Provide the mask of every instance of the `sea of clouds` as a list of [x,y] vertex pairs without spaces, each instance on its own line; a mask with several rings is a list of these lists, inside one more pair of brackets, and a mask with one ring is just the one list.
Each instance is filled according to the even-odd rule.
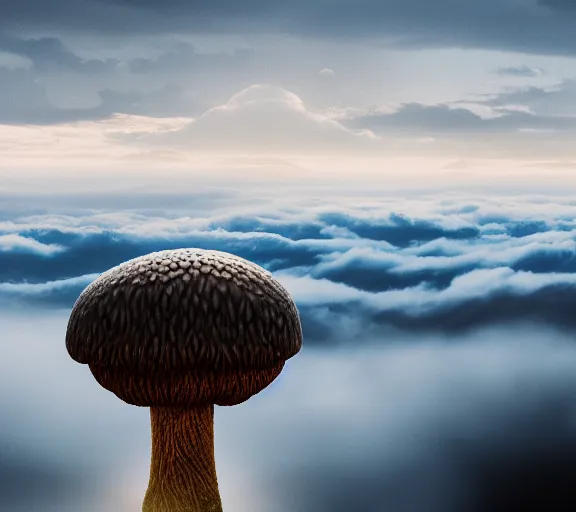
[[300,512],[389,511],[464,512],[529,510],[537,498],[555,495],[576,506],[576,348],[572,335],[576,322],[576,201],[563,196],[444,194],[290,196],[274,200],[219,193],[182,196],[62,198],[57,204],[45,204],[38,198],[12,198],[0,207],[0,509],[10,512],[137,512],[146,487],[150,444],[147,410],[126,405],[98,386],[86,368],[71,361],[63,345],[67,317],[77,295],[101,272],[128,259],[156,250],[181,247],[200,247],[231,252],[269,268],[293,295],[301,315],[305,346],[271,387],[241,406],[216,410],[216,449],[218,474],[225,509],[240,512]]

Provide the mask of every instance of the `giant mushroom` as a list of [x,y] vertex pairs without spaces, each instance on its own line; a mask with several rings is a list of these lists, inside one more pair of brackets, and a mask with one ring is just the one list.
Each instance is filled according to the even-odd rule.
[[143,512],[222,512],[222,507],[218,487],[214,455],[214,405],[230,406],[242,403],[268,386],[281,373],[286,360],[298,353],[302,345],[302,334],[298,311],[287,291],[264,269],[249,261],[225,252],[198,249],[180,249],[153,253],[130,260],[104,273],[86,288],[76,301],[69,319],[66,335],[67,350],[75,361],[88,365],[98,383],[128,404],[150,408],[152,445],[149,485],[143,503]]

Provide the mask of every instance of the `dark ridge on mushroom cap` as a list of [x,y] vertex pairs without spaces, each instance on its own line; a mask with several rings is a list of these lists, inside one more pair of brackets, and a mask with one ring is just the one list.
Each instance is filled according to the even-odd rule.
[[84,290],[73,307],[66,334],[66,346],[71,357],[79,363],[147,369],[174,370],[201,367],[225,371],[241,368],[267,368],[294,356],[302,346],[302,334],[298,311],[287,291],[264,269],[244,259],[225,252],[196,249],[179,249],[149,254],[126,262],[104,273]]
[[269,368],[259,369],[221,371],[202,369],[193,372],[179,371],[160,371],[156,372],[136,371],[127,371],[121,367],[109,367],[90,364],[90,370],[99,384],[128,404],[147,407],[157,406],[190,407],[206,404],[215,404],[223,406],[230,406],[242,403],[271,384],[281,372],[285,363],[283,361]]

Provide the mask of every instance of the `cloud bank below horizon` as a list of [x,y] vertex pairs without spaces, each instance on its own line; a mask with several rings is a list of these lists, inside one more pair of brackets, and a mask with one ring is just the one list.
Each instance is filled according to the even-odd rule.
[[148,411],[128,406],[98,386],[85,366],[74,363],[65,352],[64,333],[69,310],[81,290],[101,272],[134,256],[169,247],[196,246],[233,252],[269,268],[294,296],[302,316],[305,341],[303,353],[289,361],[282,375],[266,391],[241,406],[216,410],[216,452],[223,503],[242,512],[344,512],[356,507],[375,512],[385,508],[400,512],[425,509],[431,512],[524,512],[547,496],[561,496],[564,503],[576,504],[573,488],[576,447],[574,391],[576,356],[573,333],[576,218],[572,197],[411,193],[410,199],[376,194],[359,198],[352,195],[259,200],[247,196],[232,204],[220,194],[165,198],[163,203],[126,197],[124,209],[110,197],[45,206],[16,198],[0,210],[0,403],[5,417],[0,428],[0,507],[13,512],[78,512],[95,512],[140,510],[147,482],[150,442]]
[[[0,222],[0,299],[1,303],[69,308],[84,287],[102,272],[126,260],[161,249],[184,247],[200,247],[230,252],[254,261],[272,271],[294,296],[300,310],[305,333],[311,343],[338,342],[357,337],[358,333],[422,332],[432,330],[454,334],[490,324],[534,322],[571,330],[576,324],[571,308],[576,292],[576,216],[569,200],[559,202],[510,197],[504,204],[497,200],[457,199],[448,202],[429,197],[407,202],[390,200],[375,201],[368,206],[296,206],[279,209],[253,208],[244,214],[216,213],[193,217],[183,212],[129,210],[42,214],[19,213]],[[405,210],[416,212],[411,216],[404,215]]]

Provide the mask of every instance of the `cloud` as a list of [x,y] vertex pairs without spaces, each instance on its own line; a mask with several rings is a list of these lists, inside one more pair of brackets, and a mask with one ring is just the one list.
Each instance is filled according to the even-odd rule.
[[17,301],[22,299],[26,302],[43,305],[47,304],[58,307],[67,306],[74,303],[80,292],[94,280],[100,274],[92,274],[62,280],[37,283],[18,283],[4,282],[0,283],[0,300],[6,304],[13,300]]
[[375,138],[365,131],[357,133],[346,128],[336,121],[309,111],[298,96],[280,87],[263,84],[255,84],[233,95],[225,104],[209,110],[192,121],[189,125],[178,131],[165,135],[151,137],[145,136],[139,139],[140,144],[159,144],[184,146],[189,149],[220,152],[241,151],[254,151],[258,153],[294,151],[305,153],[315,153],[321,151],[373,150],[377,148]]
[[[550,329],[488,329],[453,340],[428,334],[417,337],[400,336],[393,340],[364,338],[344,349],[312,349],[309,344],[287,365],[279,379],[266,390],[238,407],[217,407],[215,413],[215,445],[219,484],[225,509],[231,506],[239,512],[343,512],[359,506],[364,510],[452,512],[523,512],[555,495],[564,499],[551,501],[548,510],[558,512],[575,503],[573,489],[576,443],[574,393],[576,354],[571,335],[562,336]],[[0,405],[4,412],[0,445],[9,449],[0,462],[9,472],[10,491],[0,497],[16,505],[9,512],[140,511],[148,477],[150,445],[149,417],[145,409],[128,406],[98,386],[87,368],[70,360],[63,341],[68,311],[11,314],[0,310],[4,338],[0,348]]]
[[[50,182],[64,194],[79,185],[82,190],[122,189],[123,182],[135,176],[130,170],[139,170],[137,188],[141,188],[143,180],[150,174],[143,176],[143,169],[157,168],[159,162],[166,163],[166,153],[147,150],[148,158],[143,161],[141,148],[132,149],[110,142],[116,133],[152,133],[177,129],[189,120],[178,118],[158,118],[120,114],[96,122],[77,119],[90,115],[94,116],[98,113],[109,115],[104,104],[87,112],[80,109],[47,110],[39,114],[29,108],[30,124],[20,125],[23,121],[22,112],[15,113],[15,117],[0,124],[0,167],[4,170],[2,184],[5,193],[16,182],[25,183],[25,190],[46,190],[45,185],[46,172],[50,171]],[[178,164],[179,152],[168,149]],[[27,169],[16,178],[12,169]],[[76,172],[80,165],[83,173]],[[38,127],[38,122],[46,125]]]
[[54,106],[48,97],[45,87],[37,80],[33,72],[27,69],[10,69],[0,68],[0,124],[9,125],[13,124],[20,125],[44,125],[69,123],[84,120],[97,120],[111,117],[114,113],[129,110],[141,97],[137,94],[122,94],[105,91],[99,92],[100,104],[90,108],[61,108]]
[[567,12],[573,11],[576,7],[571,0],[538,0],[538,4],[548,7],[552,9],[557,9],[561,11],[569,11]]
[[508,76],[525,78],[529,78],[538,77],[544,75],[545,71],[539,68],[535,68],[523,65],[519,66],[515,66],[499,67],[495,72],[500,76]]
[[[25,0],[21,2],[10,2],[5,7],[0,26],[9,29],[47,30],[65,32],[71,31],[114,34],[185,33],[286,33],[318,38],[344,37],[365,40],[385,36],[388,42],[400,47],[424,48],[445,47],[462,47],[517,51],[544,54],[571,55],[575,49],[570,4],[568,0],[543,0],[537,3],[526,1],[519,2],[492,0],[463,7],[447,0],[432,4],[423,0],[397,1],[362,0],[353,4],[299,1],[289,2],[254,0],[240,4],[228,1],[208,6],[174,0],[163,4],[162,10],[151,2],[136,2],[129,0],[102,0],[95,2],[86,1],[57,0],[50,9],[37,0]],[[545,15],[546,23],[541,23]]]
[[84,121],[95,121],[108,119],[117,114],[126,114],[153,117],[179,117],[195,114],[201,109],[196,100],[190,96],[185,88],[171,84],[143,93],[135,91],[121,92],[109,89],[104,89],[96,92],[97,104],[92,107],[58,107],[50,100],[45,86],[36,77],[35,73],[28,69],[14,69],[0,68],[0,124],[54,125]]
[[331,77],[335,75],[335,71],[333,69],[329,68],[323,68],[318,71],[318,75],[321,77]]
[[[371,113],[342,121],[345,126],[358,129],[369,129],[378,134],[387,134],[397,132],[409,134],[415,131],[437,137],[448,134],[453,137],[468,133],[504,134],[510,137],[518,137],[519,131],[533,129],[571,132],[576,129],[576,117],[565,115],[537,115],[533,113],[517,110],[507,109],[505,104],[494,112],[494,116],[487,118],[483,117],[466,108],[447,105],[424,105],[415,103],[401,105],[399,109],[391,113]],[[494,104],[497,100],[488,102]],[[499,103],[503,100],[501,96]]]
[[[18,441],[2,432],[0,436],[0,507],[4,510],[11,512],[29,512],[36,511],[57,512],[61,511],[73,512],[88,492],[85,479],[71,468],[56,461],[40,457],[24,446],[18,446]],[[92,512],[93,507],[83,509]]]
[[[100,273],[121,262],[157,250],[182,247],[200,247],[232,252],[270,269],[293,294],[301,311],[305,334],[310,343],[345,343],[362,332],[377,335],[394,331],[414,332],[437,331],[457,335],[484,325],[535,322],[570,330],[575,326],[570,306],[576,298],[576,220],[570,201],[518,198],[500,202],[484,198],[481,203],[474,199],[435,202],[416,198],[412,203],[399,201],[366,209],[329,205],[321,207],[250,207],[243,213],[214,213],[210,202],[195,216],[174,212],[117,211],[99,214],[79,209],[75,214],[19,214],[0,222],[0,240],[10,241],[0,253],[0,297],[4,304],[33,304],[53,307],[71,306],[83,288]],[[414,217],[400,214],[412,210]]]
[[[32,307],[25,313],[8,313],[0,306],[0,322],[2,326],[2,342],[0,346],[0,404],[4,410],[0,438],[0,507],[8,512],[102,512],[108,510],[125,510],[121,492],[117,492],[115,488],[124,484],[122,471],[126,464],[117,454],[115,438],[120,438],[124,449],[124,457],[129,458],[130,436],[123,436],[121,425],[125,420],[115,412],[115,400],[110,407],[101,408],[106,401],[106,392],[91,397],[91,375],[84,372],[85,368],[70,361],[62,339],[67,317],[66,313],[53,311],[48,314]],[[143,467],[146,468],[146,441],[150,434],[144,430],[140,445],[143,450]],[[102,422],[98,421],[99,413],[93,415],[98,408],[106,419]],[[117,481],[112,483],[110,467],[115,467],[114,474]],[[105,450],[100,443],[103,436],[108,439]],[[127,410],[127,418],[132,411],[137,418],[139,410]],[[131,437],[140,438],[133,430]],[[145,418],[141,426],[147,427]],[[93,418],[85,423],[87,417]]]
[[67,70],[91,74],[101,73],[107,71],[114,70],[121,61],[111,58],[103,60],[99,59],[83,59],[67,49],[58,38],[50,37],[46,37],[35,39],[23,39],[0,32],[0,50],[24,57],[28,59],[33,63],[35,70],[41,72],[58,70],[62,71]]
[[357,217],[348,215],[342,212],[322,212],[319,216],[324,223],[331,226],[345,227],[360,237],[375,240],[384,240],[396,246],[406,247],[417,241],[421,242],[430,241],[438,238],[459,239],[472,239],[479,235],[477,227],[456,218],[414,219],[400,213],[394,212],[389,213],[385,219],[376,217],[366,216]]
[[[182,87],[168,87],[145,94],[104,90],[98,91],[99,105],[87,108],[57,108],[51,104],[44,89],[27,70],[4,71],[11,80],[0,82],[0,108],[4,102],[8,108],[0,111],[0,164],[7,166],[19,164],[30,168],[34,160],[42,159],[43,164],[59,168],[75,166],[81,161],[99,167],[112,162],[123,169],[130,160],[135,167],[144,160],[148,167],[164,166],[166,151],[172,153],[171,163],[181,167],[203,171],[205,181],[207,166],[222,174],[224,179],[238,179],[238,173],[263,175],[268,167],[280,178],[292,179],[312,176],[306,165],[300,164],[297,158],[321,156],[326,158],[336,154],[371,158],[386,153],[386,144],[367,130],[352,130],[327,117],[309,110],[298,96],[279,87],[264,85],[253,85],[232,96],[225,104],[210,109],[196,117],[151,117],[151,115],[192,113],[199,107]],[[174,103],[180,96],[183,104],[177,107]],[[35,145],[36,152],[29,151],[29,145]],[[17,128],[18,134],[12,126],[26,124]],[[51,125],[46,128],[37,125]]]
[[[528,331],[503,330],[478,334],[457,345],[424,338],[418,346],[407,349],[403,339],[391,349],[369,351],[353,350],[330,356],[323,352],[314,355],[315,364],[309,360],[309,371],[316,385],[289,406],[294,418],[308,418],[294,433],[290,424],[283,425],[288,439],[274,454],[284,461],[284,471],[273,471],[269,463],[265,468],[270,475],[262,485],[274,499],[289,511],[339,512],[358,507],[364,510],[471,512],[486,510],[516,512],[531,510],[534,503],[546,501],[552,496],[563,496],[567,503],[574,503],[576,497],[571,489],[576,451],[574,421],[574,403],[572,399],[574,353],[570,341],[558,344],[556,336],[540,332],[530,335]],[[294,381],[304,373],[294,371],[285,386],[306,385]],[[276,418],[269,426],[272,431],[280,427],[283,418]],[[550,503],[550,510],[560,511],[564,505]],[[513,335],[521,336],[527,344],[513,341]],[[308,411],[299,417],[296,410]],[[314,453],[312,460],[303,454]]]
[[563,117],[576,115],[576,110],[573,106],[576,99],[576,80],[566,80],[549,87],[533,87],[514,88],[498,94],[492,95],[487,99],[478,101],[482,104],[497,108],[505,108],[511,105],[520,106],[524,106],[536,115],[545,116],[554,116]]
[[[454,279],[450,286],[440,291],[422,286],[373,293],[364,292],[328,281],[280,279],[294,295],[303,313],[305,333],[309,323],[323,337],[318,339],[312,336],[312,340],[322,343],[328,340],[332,343],[343,343],[362,332],[369,332],[389,335],[397,330],[412,332],[439,332],[457,335],[487,325],[526,323],[539,323],[551,325],[570,331],[575,325],[568,306],[575,294],[573,275],[543,276],[535,276],[531,273],[511,272],[508,268],[483,272],[477,271]],[[503,284],[489,288],[486,283],[491,278],[503,278]]]
[[32,64],[30,60],[26,58],[10,53],[0,50],[0,68],[5,69],[11,70],[18,69],[29,69]]
[[[249,68],[252,52],[246,49],[236,49],[232,52],[198,52],[192,44],[182,41],[170,45],[155,57],[103,58],[84,58],[69,50],[60,39],[54,37],[22,38],[0,32],[0,55],[5,56],[0,61],[0,123],[52,124],[80,120],[96,120],[106,118],[118,113],[160,117],[197,115],[207,108],[198,101],[198,87],[190,85],[191,77],[214,78],[222,74],[241,73]],[[204,91],[204,99],[211,96]]]
[[36,82],[28,69],[12,69],[0,68],[0,121],[3,123],[18,123],[30,121],[41,123],[47,119],[55,117],[59,114],[50,103],[47,98],[46,93],[42,86]]
[[198,52],[193,44],[180,40],[174,47],[154,58],[137,57],[127,61],[127,65],[131,72],[136,74],[184,72],[188,74],[203,74],[207,72],[214,71],[227,74],[250,67],[253,51],[248,49],[236,49],[231,53],[204,53]]
[[121,60],[117,58],[84,58],[72,51],[57,37],[26,38],[0,32],[0,51],[23,58],[30,62],[37,74],[71,72],[93,76],[129,71],[137,75],[164,73],[204,74],[208,72],[224,72],[228,73],[248,68],[254,53],[249,49],[236,48],[233,52],[198,52],[194,45],[186,41],[177,41],[155,57],[132,57]]
[[[570,142],[576,130],[576,113],[563,106],[568,98],[574,95],[574,87],[566,88],[564,92],[547,96],[542,89],[536,88],[513,91],[475,102],[452,102],[444,104],[428,105],[417,103],[404,103],[392,112],[368,111],[340,119],[341,123],[349,129],[368,130],[383,138],[387,137],[404,138],[412,143],[412,147],[421,154],[440,155],[453,158],[457,154],[461,159],[478,158],[503,158],[509,161],[546,159],[571,160],[575,154]],[[427,136],[430,141],[429,147],[417,149],[415,142]],[[530,102],[529,97],[539,98]],[[532,108],[539,105],[545,108]]]
[[50,255],[62,251],[63,249],[59,244],[43,244],[33,239],[14,234],[10,234],[8,235],[0,235],[0,251],[21,252],[30,252],[45,255]]
[[203,110],[198,101],[185,87],[173,84],[168,85],[144,93],[135,91],[124,93],[108,89],[99,91],[98,95],[101,100],[100,112],[107,112],[107,117],[117,114],[127,114],[136,116],[166,118],[172,117],[177,118],[196,115]]

